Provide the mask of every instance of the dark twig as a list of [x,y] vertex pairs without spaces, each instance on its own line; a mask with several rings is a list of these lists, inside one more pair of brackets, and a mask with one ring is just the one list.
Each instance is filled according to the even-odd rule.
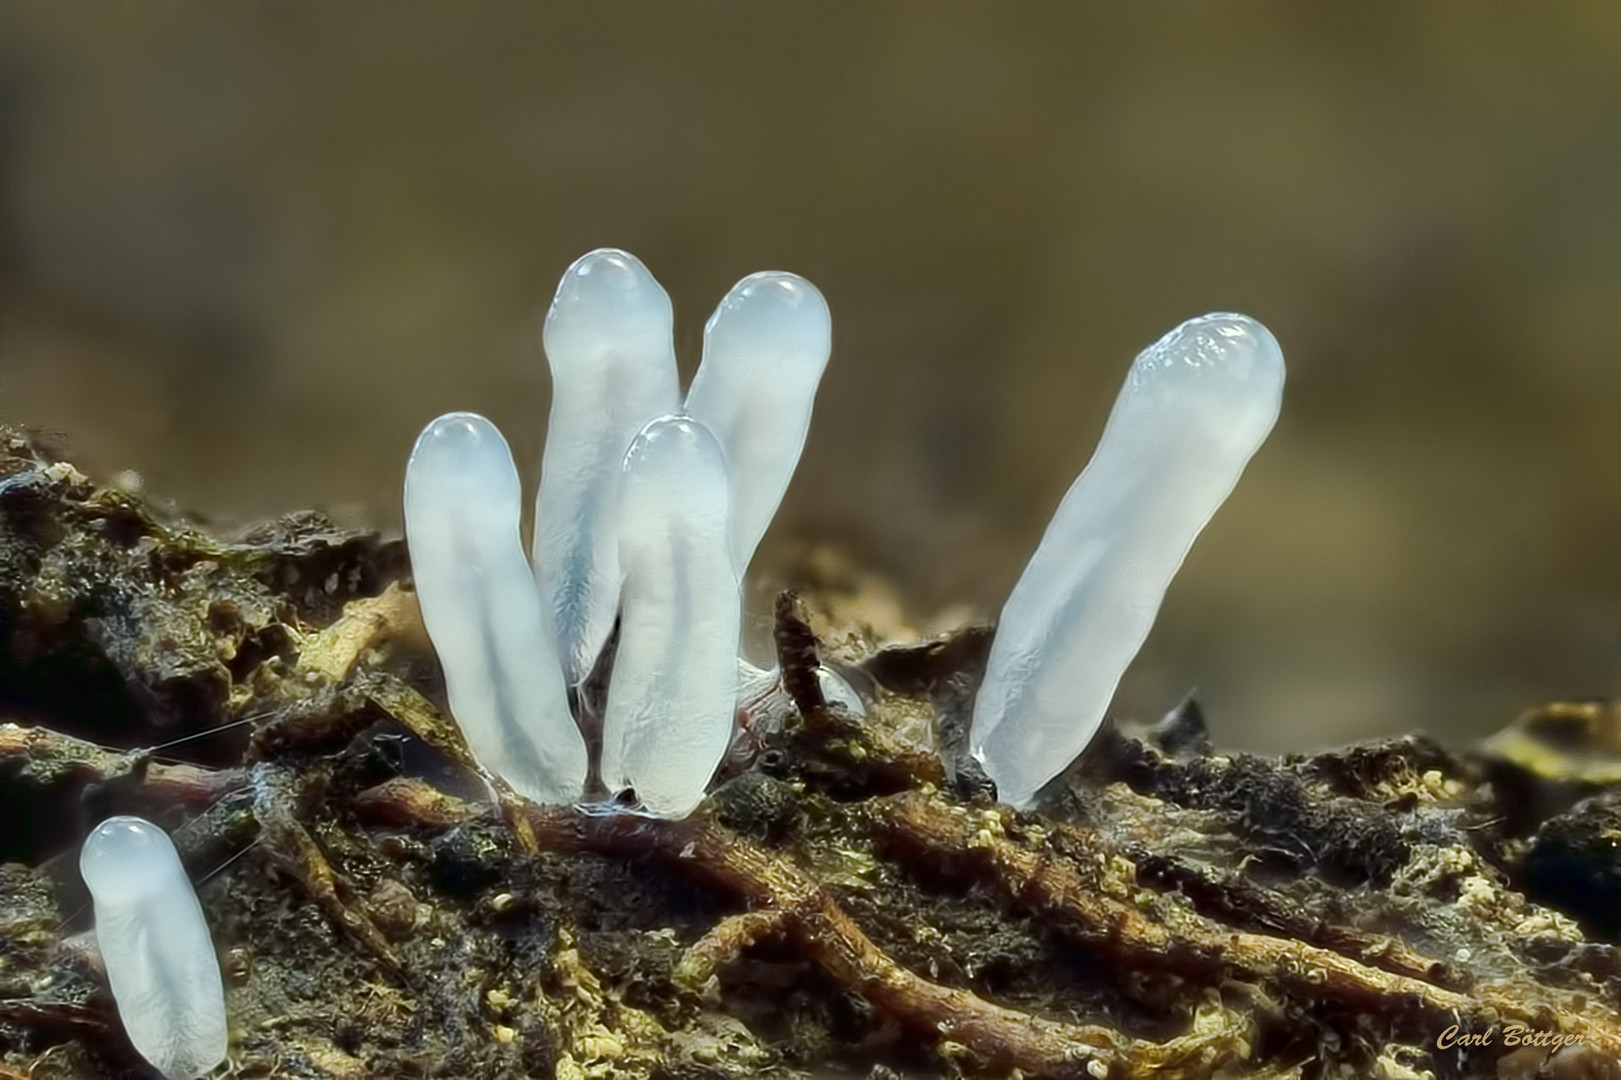
[[[1230,1026],[1163,1043],[1125,1040],[1106,1026],[1065,1024],[993,1004],[970,992],[933,983],[902,967],[876,946],[811,875],[779,857],[704,819],[669,821],[622,814],[583,813],[571,809],[531,806],[526,814],[542,850],[585,851],[637,859],[656,858],[683,875],[751,906],[749,916],[730,922],[704,950],[718,955],[694,958],[689,974],[703,978],[712,969],[710,964],[768,934],[781,933],[842,986],[917,1033],[995,1069],[1019,1068],[1032,1077],[1077,1078],[1122,1075],[1197,1076],[1243,1041],[1243,1034]],[[446,810],[455,809],[470,817],[486,811],[469,803],[451,808],[443,799],[423,791],[419,781],[398,778],[363,793],[355,805],[366,819],[398,823],[411,817],[416,808],[433,808],[439,823],[447,823]]]
[[827,702],[820,685],[818,647],[814,632],[800,613],[794,592],[786,591],[776,599],[774,635],[782,684],[803,717],[803,730],[794,747],[796,759],[807,766],[819,758],[835,763],[835,771],[854,781],[853,788],[864,794],[891,792],[924,783],[940,783],[945,778],[939,757],[928,749],[905,744],[883,726],[865,724],[838,706]]
[[827,705],[818,676],[819,661],[817,640],[814,633],[799,611],[796,592],[786,590],[778,594],[775,603],[774,636],[782,686],[810,726],[824,725]]
[[[1150,918],[1138,905],[1113,894],[1096,872],[1086,872],[1074,861],[1031,850],[1008,837],[1006,808],[977,809],[945,806],[915,793],[904,793],[878,801],[877,820],[891,842],[912,848],[912,857],[936,872],[968,874],[998,890],[1008,903],[1066,928],[1129,967],[1173,964],[1180,973],[1198,972],[1214,984],[1228,978],[1271,983],[1306,1001],[1330,1000],[1353,1010],[1402,1016],[1417,1013],[1437,1031],[1466,1017],[1485,1027],[1509,1019],[1582,1037],[1585,1042],[1609,1053],[1621,1053],[1621,1017],[1589,1000],[1555,1005],[1546,999],[1530,1000],[1511,985],[1479,985],[1464,994],[1419,978],[1379,970],[1333,951],[1287,938],[1239,931],[1190,917],[1173,925]],[[1107,863],[1107,846],[1099,843],[1100,863]]]

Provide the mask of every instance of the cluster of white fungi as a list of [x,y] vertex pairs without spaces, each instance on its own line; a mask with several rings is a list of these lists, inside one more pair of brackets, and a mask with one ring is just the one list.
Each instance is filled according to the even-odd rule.
[[[740,688],[741,580],[797,465],[832,340],[828,306],[810,282],[786,272],[754,273],[732,288],[705,326],[703,361],[684,398],[679,391],[669,298],[644,265],[623,250],[588,253],[565,272],[544,326],[554,389],[529,555],[521,542],[522,486],[506,441],[486,418],[455,412],[430,422],[411,451],[404,488],[407,537],[424,621],[443,668],[451,711],[481,765],[525,798],[565,804],[580,800],[591,764],[582,723],[600,723],[597,775],[630,811],[679,818],[696,808],[731,741]],[[1025,807],[1090,741],[1186,553],[1274,425],[1281,399],[1284,361],[1270,332],[1244,315],[1212,314],[1185,322],[1137,356],[1092,460],[1070,488],[1001,614],[971,723],[970,748],[1007,803]],[[123,817],[106,820],[85,842],[80,865],[95,902],[96,933],[120,1015],[137,1050],[169,1080],[191,1080],[223,1061],[228,1037],[219,968],[198,901],[167,834],[144,820]],[[618,625],[603,716],[577,717],[573,705]]]

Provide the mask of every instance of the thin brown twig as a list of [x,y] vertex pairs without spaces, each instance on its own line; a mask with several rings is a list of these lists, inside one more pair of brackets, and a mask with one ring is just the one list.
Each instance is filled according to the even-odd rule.
[[1590,1001],[1582,1007],[1559,1007],[1526,998],[1509,985],[1477,985],[1466,995],[1421,979],[1380,970],[1333,951],[1296,940],[1234,930],[1198,918],[1173,927],[1150,918],[1136,906],[1108,893],[1096,876],[1082,871],[1074,861],[1031,850],[1009,838],[1004,827],[1006,808],[948,807],[915,791],[875,800],[876,819],[891,841],[907,845],[936,872],[967,872],[999,891],[1006,902],[1063,926],[1131,964],[1163,965],[1171,957],[1179,971],[1204,969],[1211,982],[1227,977],[1274,983],[1306,1001],[1332,1000],[1352,1009],[1400,1014],[1417,1009],[1440,1028],[1471,1018],[1483,1026],[1515,1020],[1537,1028],[1556,1028],[1608,1053],[1621,1053],[1621,1019]]
[[[140,752],[123,752],[102,747],[93,743],[40,728],[7,723],[0,725],[0,759],[24,759],[27,768],[44,779],[57,772],[81,781],[102,781],[129,772]],[[244,784],[246,773],[240,769],[210,769],[192,765],[152,762],[146,768],[142,784],[146,790],[165,799],[187,806],[209,805]]]
[[862,776],[867,790],[895,791],[920,783],[939,783],[945,778],[939,757],[927,748],[905,744],[882,726],[862,724],[857,718],[827,702],[820,685],[820,661],[816,636],[802,615],[794,592],[781,592],[774,609],[774,638],[782,685],[801,714],[806,738],[798,742],[801,749],[840,758],[845,771]]
[[261,785],[269,791],[255,802],[255,814],[260,824],[264,848],[281,867],[299,880],[330,919],[369,951],[394,975],[402,973],[399,958],[383,933],[359,905],[352,900],[353,888],[332,866],[318,844],[293,813],[294,799],[283,781],[267,775]]
[[[1107,1027],[1062,1023],[990,1003],[967,990],[935,984],[906,969],[879,949],[808,872],[704,819],[669,821],[619,814],[596,814],[565,808],[530,806],[526,814],[541,849],[660,859],[682,874],[771,915],[736,924],[739,929],[777,928],[839,984],[924,1037],[999,1069],[1018,1068],[1031,1077],[1097,1077],[1126,1075],[1195,1076],[1244,1045],[1246,1035],[1233,1024],[1163,1043],[1124,1039]],[[420,781],[397,778],[362,793],[355,806],[365,816],[394,823],[409,819],[416,807],[432,808],[438,823],[446,823],[447,803],[424,792]],[[471,804],[461,804],[468,817],[486,811]]]

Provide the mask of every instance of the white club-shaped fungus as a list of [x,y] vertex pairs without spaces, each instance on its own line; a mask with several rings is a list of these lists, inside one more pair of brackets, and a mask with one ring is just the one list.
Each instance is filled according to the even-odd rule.
[[681,817],[696,807],[731,740],[738,685],[737,649],[740,629],[739,576],[729,550],[728,482],[725,456],[718,441],[701,422],[681,415],[655,419],[638,434],[625,458],[619,522],[619,562],[624,574],[621,595],[621,629],[604,718],[601,775],[610,789],[632,786],[643,805],[654,814]]
[[708,426],[725,450],[730,477],[731,508],[730,547],[741,577],[779,505],[799,459],[809,428],[814,396],[830,354],[832,321],[824,297],[809,281],[790,273],[770,271],[749,275],[732,288],[706,324],[703,359],[685,400],[685,411]]
[[815,391],[830,350],[827,304],[812,285],[792,274],[769,272],[748,276],[730,292],[707,324],[703,361],[681,415],[669,298],[641,262],[624,251],[600,248],[576,261],[563,276],[543,329],[554,389],[536,509],[532,565],[525,563],[519,538],[520,484],[506,443],[487,419],[466,412],[440,417],[420,435],[406,472],[406,531],[425,625],[442,662],[452,712],[480,763],[531,800],[563,804],[579,797],[587,772],[587,746],[570,711],[568,690],[590,674],[618,616],[622,627],[602,723],[601,779],[611,788],[631,787],[651,813],[681,817],[696,805],[730,741],[738,695],[739,581],[783,495],[805,441]]
[[121,1021],[135,1049],[168,1080],[191,1080],[214,1069],[226,1057],[228,1036],[223,986],[218,962],[199,901],[167,833],[138,817],[119,816],[106,820],[91,833],[81,849],[80,868],[93,899],[96,936]]
[[570,711],[556,642],[524,553],[519,528],[522,489],[510,451],[499,431],[484,417],[462,411],[437,418],[419,436],[407,465],[404,498],[406,532],[423,620],[442,665],[451,710],[478,761],[526,797],[541,802],[566,803],[578,798],[586,773],[586,748]]
[[544,324],[543,341],[552,374],[552,397],[536,511],[533,551],[535,574],[560,647],[570,686],[584,680],[613,627],[620,576],[615,525],[623,457],[634,436],[650,419],[676,411],[680,402],[669,297],[643,264],[628,252],[601,248],[580,258],[564,273]]
[[1277,342],[1266,328],[1242,314],[1211,314],[1183,323],[1137,357],[1090,462],[1068,491],[1002,611],[973,714],[970,747],[1009,804],[1027,806],[1039,788],[1069,764],[1093,737],[1126,667],[1139,650],[1155,619],[1164,593],[1199,532],[1232,490],[1245,466],[1267,436],[1279,412],[1285,367]]

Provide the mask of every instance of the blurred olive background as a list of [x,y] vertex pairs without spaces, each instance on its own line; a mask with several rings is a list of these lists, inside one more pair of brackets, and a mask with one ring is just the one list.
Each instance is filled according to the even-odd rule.
[[794,269],[818,283],[835,311],[836,347],[800,472],[756,566],[770,580],[813,544],[832,544],[893,581],[918,626],[995,611],[1094,442],[1132,355],[1185,316],[1241,309],[1273,327],[1291,364],[1283,421],[1191,556],[1117,702],[1123,712],[1154,716],[1197,685],[1221,744],[1279,751],[1418,727],[1458,740],[1486,733],[1541,698],[1611,693],[1621,681],[1621,479],[1614,438],[1621,383],[1621,6],[1237,3],[1154,5],[264,3],[95,5],[0,2],[0,418],[54,431],[93,472],[138,471],[148,493],[230,524],[308,506],[396,530],[402,462],[420,425],[451,408],[485,411],[505,430],[533,482],[549,390],[536,330],[558,275],[588,248],[620,245],[642,256],[674,297],[684,373],[695,367],[703,320],[732,281],[757,268]]

